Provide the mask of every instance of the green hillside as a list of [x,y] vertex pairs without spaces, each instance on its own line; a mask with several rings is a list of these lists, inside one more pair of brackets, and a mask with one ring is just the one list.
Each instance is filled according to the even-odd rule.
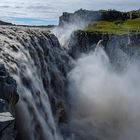
[[140,18],[135,18],[137,19],[130,19],[122,21],[121,20],[115,21],[103,21],[93,22],[88,25],[87,29],[81,31],[86,32],[98,32],[102,33],[117,34],[121,34],[136,33],[140,33]]

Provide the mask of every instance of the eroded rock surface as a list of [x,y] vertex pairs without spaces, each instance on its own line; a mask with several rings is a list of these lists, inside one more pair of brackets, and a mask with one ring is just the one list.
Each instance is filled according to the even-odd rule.
[[19,99],[19,96],[17,92],[17,85],[15,80],[11,77],[6,69],[3,64],[0,64],[0,139],[3,140],[15,140],[17,132],[16,130],[15,123],[15,106]]

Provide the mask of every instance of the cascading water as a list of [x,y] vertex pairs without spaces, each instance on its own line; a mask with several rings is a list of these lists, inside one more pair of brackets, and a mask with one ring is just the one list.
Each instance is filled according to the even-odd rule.
[[59,134],[57,127],[59,117],[58,113],[60,109],[58,105],[61,103],[61,109],[62,111],[64,97],[65,87],[65,76],[68,69],[68,63],[69,57],[65,53],[65,52],[60,46],[55,36],[45,30],[41,29],[33,29],[13,27],[1,27],[0,30],[0,62],[4,64],[9,71],[11,75],[17,82],[18,88],[18,92],[20,96],[20,100],[17,106],[16,110],[16,114],[17,118],[16,117],[18,132],[18,139],[23,140],[63,140]]
[[[122,50],[114,45],[116,38],[108,43],[108,54],[104,51],[102,43],[103,40],[99,41],[94,51],[89,52],[91,53],[81,55],[81,57],[74,61],[63,48],[61,48],[57,38],[52,34],[44,29],[12,27],[0,27],[0,63],[4,64],[13,78],[17,81],[18,91],[20,96],[20,100],[16,108],[16,117],[18,133],[17,140],[139,140],[140,138],[139,134],[140,128],[140,113],[138,112],[140,96],[139,94],[140,88],[140,75],[139,77],[140,64],[138,60],[139,57],[138,52],[136,59],[130,59],[128,55]],[[122,39],[123,44],[131,45],[131,39],[129,36],[128,42]],[[137,46],[136,46],[133,51],[136,52]],[[69,71],[72,66],[74,68],[69,72]],[[69,82],[67,83],[67,73]],[[91,47],[94,48],[95,44]],[[68,92],[67,89],[67,85],[68,83]],[[135,55],[130,53],[129,55]]]

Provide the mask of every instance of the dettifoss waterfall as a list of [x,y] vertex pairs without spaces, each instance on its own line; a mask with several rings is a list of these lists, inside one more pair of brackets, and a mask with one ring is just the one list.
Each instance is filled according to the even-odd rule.
[[[1,51],[0,56],[0,60],[2,64],[3,62],[13,77],[17,81],[18,87],[18,92],[20,96],[20,100],[18,104],[16,109],[18,133],[19,139],[34,140],[52,140],[63,139],[59,135],[56,122],[59,121],[54,119],[53,112],[56,116],[59,115],[56,111],[61,109],[59,106],[63,100],[64,91],[65,85],[65,74],[67,70],[67,63],[66,63],[69,58],[63,51],[60,47],[59,43],[54,35],[44,31],[25,29],[15,28],[11,28],[7,29],[8,28],[1,29],[2,35],[0,35],[0,49]],[[51,107],[51,103],[53,103],[53,108]]]
[[70,56],[65,49],[61,47],[57,38],[51,33],[42,29],[33,29],[17,27],[4,27],[0,29],[0,62],[4,64],[12,76],[17,82],[20,99],[16,107],[16,124],[18,131],[18,135],[17,140],[140,140],[140,115],[139,111],[140,105],[140,73],[139,75],[140,67],[139,62],[135,61],[135,59],[131,59],[123,52],[119,49],[119,60],[124,60],[116,63],[121,63],[119,70],[116,67],[115,62],[111,62],[110,58],[103,48],[102,41],[98,43],[94,50],[90,51],[91,52],[81,54],[79,58],[75,60]]

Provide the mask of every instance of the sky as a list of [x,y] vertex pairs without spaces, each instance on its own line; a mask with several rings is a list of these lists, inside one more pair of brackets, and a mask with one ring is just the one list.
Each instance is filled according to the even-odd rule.
[[140,0],[0,0],[0,19],[6,21],[11,22],[17,24],[36,25],[48,25],[53,24],[57,25],[59,20],[59,16],[61,16],[63,12],[73,12],[79,9],[95,10],[104,9],[114,9],[123,11],[134,10],[140,9]]

